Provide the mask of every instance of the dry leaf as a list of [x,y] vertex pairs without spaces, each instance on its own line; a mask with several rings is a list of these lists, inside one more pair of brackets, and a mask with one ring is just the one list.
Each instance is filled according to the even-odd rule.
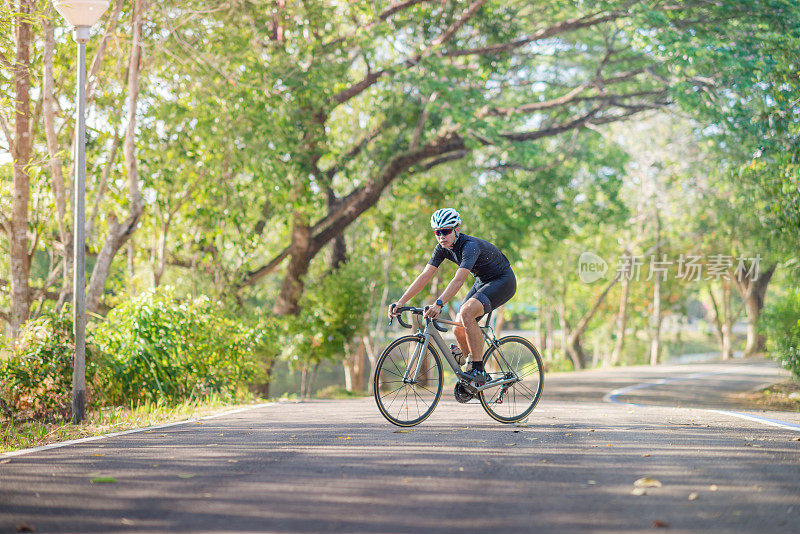
[[642,457],[649,457],[652,455],[648,454],[642,454]]
[[714,484],[713,484],[709,486],[710,491],[715,492],[718,490],[718,486]]
[[7,464],[11,462],[12,461],[11,458],[8,458],[0,460],[0,464]]
[[105,455],[103,454],[94,454],[90,456],[94,457],[101,457]]
[[642,496],[647,494],[647,492],[645,488],[637,488],[639,487],[635,488],[631,491],[631,495],[638,496]]
[[653,478],[648,477],[644,477],[635,481],[634,484],[635,487],[642,488],[661,487],[663,483]]
[[411,431],[409,430],[396,430],[392,432],[395,433],[408,433]]
[[663,521],[658,520],[654,520],[652,524],[652,528],[669,528],[669,524]]
[[699,495],[697,492],[693,492],[689,494],[688,499],[688,500],[693,501],[698,499]]
[[35,532],[35,527],[32,525],[25,523],[20,523],[15,526],[16,533],[17,532]]
[[507,446],[512,447],[512,446],[516,446],[518,444],[514,443],[509,443],[511,444],[507,444]]
[[349,436],[338,436],[338,439],[344,439],[348,440],[353,439]]

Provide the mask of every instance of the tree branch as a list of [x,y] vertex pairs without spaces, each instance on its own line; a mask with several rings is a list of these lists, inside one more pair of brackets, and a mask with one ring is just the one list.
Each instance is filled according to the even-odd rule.
[[596,107],[588,112],[565,123],[532,131],[513,133],[500,133],[501,137],[505,138],[512,141],[529,141],[538,139],[543,137],[552,136],[582,126],[591,120],[602,110],[602,107]]
[[532,42],[548,38],[562,33],[592,26],[624,17],[626,13],[620,12],[612,12],[614,13],[588,15],[581,17],[573,18],[540,30],[530,35],[517,40],[507,42],[489,46],[469,49],[460,49],[444,52],[442,56],[449,57],[458,57],[470,55],[482,55],[495,54],[519,48]]
[[6,138],[9,149],[12,159],[16,160],[17,156],[16,147],[14,142],[14,138],[11,132],[10,126],[3,115],[0,113],[0,125]]
[[379,14],[379,21],[384,22],[396,13],[398,12],[414,6],[427,0],[405,0],[403,1],[399,1],[391,5]]
[[433,46],[438,47],[452,39],[456,33],[468,20],[474,16],[477,12],[488,0],[476,0],[466,10],[447,30],[434,41]]

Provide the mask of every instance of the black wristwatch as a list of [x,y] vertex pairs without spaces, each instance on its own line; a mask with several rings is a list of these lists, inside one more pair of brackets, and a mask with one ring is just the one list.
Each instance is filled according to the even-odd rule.
[[437,299],[435,302],[436,305],[443,308],[444,304],[441,299]]

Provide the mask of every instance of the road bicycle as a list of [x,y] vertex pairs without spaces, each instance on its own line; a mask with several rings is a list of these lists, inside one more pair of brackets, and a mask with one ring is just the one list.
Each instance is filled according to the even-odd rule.
[[[485,325],[480,327],[487,347],[483,357],[485,369],[490,379],[483,384],[472,381],[472,377],[463,372],[453,352],[454,345],[448,347],[439,333],[448,331],[442,324],[461,326],[459,323],[442,319],[425,318],[425,328],[421,325],[426,308],[406,307],[396,309],[398,321],[403,327],[417,330],[414,334],[400,337],[388,345],[377,362],[373,380],[374,397],[381,413],[386,419],[397,426],[406,427],[417,425],[429,417],[440,400],[444,384],[441,359],[442,354],[456,376],[454,395],[457,401],[465,403],[477,397],[485,411],[494,419],[503,423],[514,423],[524,420],[535,408],[542,394],[544,373],[541,357],[533,344],[523,337],[511,335],[497,339],[489,323],[491,312],[487,317]],[[402,314],[411,311],[413,326],[403,321]]]

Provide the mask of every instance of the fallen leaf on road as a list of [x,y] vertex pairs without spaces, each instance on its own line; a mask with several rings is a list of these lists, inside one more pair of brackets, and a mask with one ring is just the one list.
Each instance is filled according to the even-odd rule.
[[6,464],[11,462],[11,459],[9,458],[1,460],[0,459],[0,464]]
[[226,461],[229,463],[236,463],[239,461],[237,460],[232,460],[230,459]]
[[642,477],[634,482],[634,486],[640,488],[661,487],[662,483],[654,478],[646,477]]
[[543,459],[539,461],[542,463],[547,463],[548,461],[547,459]]
[[20,523],[15,526],[16,533],[17,532],[35,532],[35,526],[24,523]]
[[116,483],[116,479],[111,477],[98,477],[91,479],[91,484]]
[[512,447],[512,446],[516,446],[518,444],[514,443],[509,443],[511,444],[507,444],[507,446]]
[[338,439],[345,439],[347,440],[352,439],[351,436],[338,436]]
[[525,438],[532,441],[537,440],[539,439],[535,437],[534,437],[530,437],[532,438]]
[[103,454],[94,454],[90,456],[94,457],[101,457],[105,455]]
[[710,491],[715,492],[718,490],[718,486],[714,484],[713,484],[709,486]]
[[464,467],[462,466],[461,465],[458,469],[459,472],[463,472],[464,471]]
[[698,499],[699,495],[697,492],[693,492],[689,494],[688,499],[688,500],[693,501]]
[[179,473],[178,478],[184,479],[188,479],[193,478],[197,475],[191,474],[180,474]]
[[[396,430],[392,432],[395,433],[408,433],[414,431],[412,430]],[[348,437],[347,439],[349,439]]]
[[638,496],[642,496],[647,494],[647,492],[645,488],[635,488],[631,491],[631,495]]
[[587,484],[590,485],[596,485],[597,483],[597,482],[593,480],[591,480],[587,481]]
[[643,454],[642,457],[649,457],[652,455],[648,454]]
[[669,524],[665,522],[659,520],[655,520],[652,524],[652,528],[669,528]]
[[574,434],[570,433],[566,433],[565,436],[571,436]]
[[122,524],[127,525],[133,525],[134,523],[135,522],[131,520],[126,518],[122,518],[121,521]]

